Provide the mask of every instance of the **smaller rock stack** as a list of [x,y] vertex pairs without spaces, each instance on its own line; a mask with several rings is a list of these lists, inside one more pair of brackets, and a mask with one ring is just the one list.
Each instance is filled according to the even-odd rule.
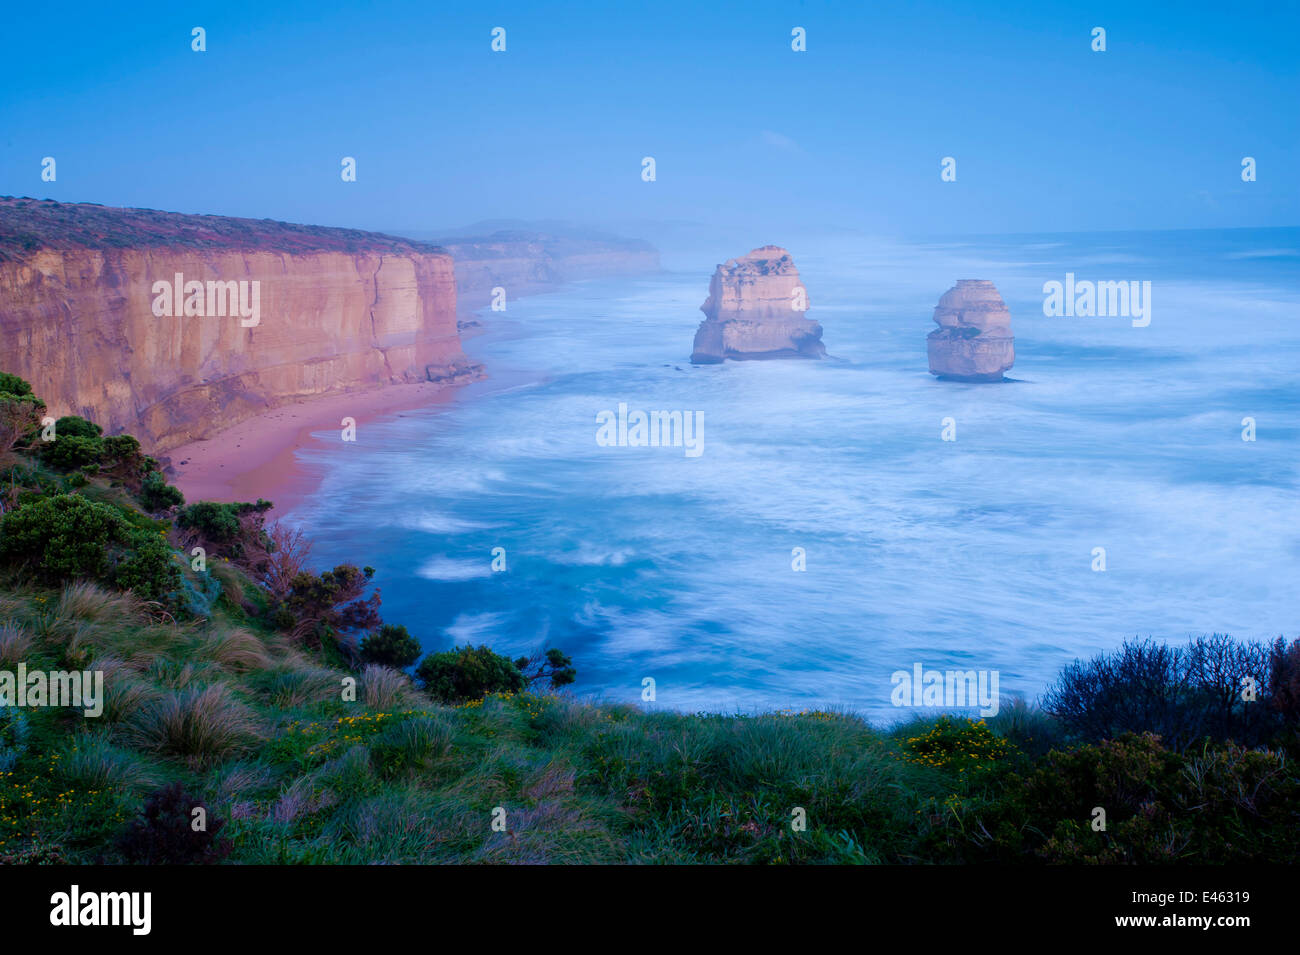
[[711,280],[709,296],[701,308],[706,317],[697,330],[691,360],[695,364],[720,363],[727,359],[738,360],[786,358],[822,358],[826,355],[820,323],[807,318],[808,296],[790,254],[783,248],[769,245],[753,250],[747,255],[718,266]]
[[929,334],[927,340],[930,373],[945,379],[975,382],[1003,381],[1005,372],[1014,365],[1014,337],[1011,331],[1009,311],[994,284],[986,280],[960,280],[941,297],[935,309],[933,319],[940,327]]

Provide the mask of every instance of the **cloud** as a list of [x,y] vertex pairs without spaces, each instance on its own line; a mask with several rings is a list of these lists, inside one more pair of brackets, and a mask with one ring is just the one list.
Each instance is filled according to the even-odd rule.
[[760,135],[760,139],[765,144],[791,153],[802,154],[804,150],[793,139],[780,133],[764,129]]

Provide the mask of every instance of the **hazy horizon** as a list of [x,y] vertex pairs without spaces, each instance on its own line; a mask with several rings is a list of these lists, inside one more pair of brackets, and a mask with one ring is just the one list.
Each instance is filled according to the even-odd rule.
[[[558,13],[505,2],[483,11],[463,2],[437,11],[412,2],[358,13],[338,4],[288,3],[271,12],[230,4],[140,5],[130,17],[83,3],[64,4],[56,33],[40,8],[14,8],[1,45],[11,76],[1,100],[0,193],[395,232],[446,231],[490,219],[563,220],[616,232],[625,223],[720,224],[778,242],[787,229],[850,230],[882,235],[970,235],[1287,226],[1300,223],[1300,194],[1288,171],[1300,157],[1293,105],[1300,102],[1296,46],[1298,8],[1253,9],[1249,18],[1224,17],[1216,5],[1138,11],[1117,3],[1004,4],[992,13],[971,2],[862,10],[812,3],[570,5]],[[942,158],[956,159],[956,182],[940,181]],[[356,159],[357,181],[341,181],[342,157]],[[1258,180],[1242,182],[1242,157],[1256,159]],[[41,181],[43,158],[57,160],[57,180]],[[494,27],[506,29],[506,51],[491,51]],[[806,52],[791,50],[793,28],[806,30]],[[1094,27],[1106,29],[1106,52],[1092,50]],[[656,181],[640,177],[646,156],[656,158]],[[195,26],[205,29],[205,51],[190,49]]]

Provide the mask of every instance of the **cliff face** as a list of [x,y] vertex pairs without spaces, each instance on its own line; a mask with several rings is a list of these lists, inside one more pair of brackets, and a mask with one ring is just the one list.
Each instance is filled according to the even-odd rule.
[[927,347],[930,373],[944,378],[967,381],[1000,381],[1014,363],[1014,338],[1011,331],[1009,311],[994,284],[985,280],[960,280],[939,299],[933,318],[941,326],[927,336]]
[[[208,436],[260,412],[291,401],[399,382],[471,380],[480,371],[465,358],[457,332],[455,279],[451,257],[436,247],[363,233],[253,221],[0,198],[0,368],[27,378],[55,415],[80,414],[103,425],[107,433],[131,432],[155,453]],[[231,282],[228,299],[219,291],[214,307],[210,283]],[[256,305],[256,318],[225,305],[240,302]],[[190,281],[204,283],[206,294],[182,294]]]
[[440,239],[438,243],[452,255],[455,265],[458,300],[462,312],[469,313],[491,305],[491,290],[496,287],[505,288],[508,302],[519,296],[557,286],[565,282],[608,275],[629,274],[659,271],[659,253],[648,243],[611,236],[573,237],[515,230],[499,230],[485,237]]
[[820,324],[805,317],[809,302],[793,260],[786,250],[775,246],[765,246],[717,267],[711,281],[709,297],[700,308],[706,317],[697,330],[691,359],[692,363],[718,363],[728,359],[759,359],[793,357],[821,358],[826,356]]

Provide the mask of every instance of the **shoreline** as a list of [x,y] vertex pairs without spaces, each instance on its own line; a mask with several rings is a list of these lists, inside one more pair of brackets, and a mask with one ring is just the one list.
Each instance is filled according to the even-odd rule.
[[[471,354],[471,344],[484,351],[491,342],[517,338],[526,334],[514,321],[499,319],[486,321],[481,308],[461,316],[461,343],[467,354],[485,369],[482,377],[453,385],[428,382],[386,384],[360,391],[316,397],[271,408],[205,439],[186,443],[154,457],[165,459],[164,472],[171,483],[182,491],[188,504],[203,500],[222,502],[269,500],[275,505],[270,513],[281,518],[311,496],[324,477],[324,468],[310,468],[300,460],[297,451],[328,446],[316,432],[340,431],[342,417],[354,417],[358,428],[383,418],[426,408],[449,407],[467,388],[475,397],[545,380],[546,374],[519,368],[496,366],[489,372],[488,354]],[[538,289],[530,294],[548,294],[568,288],[574,283],[562,283],[559,287]]]
[[[378,420],[416,410],[450,407],[467,390],[475,397],[541,380],[538,375],[502,366],[472,381],[453,384],[422,382],[381,385],[367,390],[317,397],[272,408],[207,438],[181,445],[162,455],[168,462],[164,469],[171,483],[181,490],[188,504],[203,500],[222,502],[269,500],[275,505],[270,514],[282,518],[310,497],[324,478],[324,469],[307,466],[296,452],[305,449],[323,449],[329,445],[316,432],[340,431],[343,416],[355,418],[358,429]],[[471,342],[480,347],[494,340],[521,334],[512,322],[475,325],[462,331],[461,340],[469,355]],[[487,369],[486,354],[473,354],[469,356]]]
[[268,499],[274,503],[273,513],[281,517],[310,495],[324,475],[302,464],[296,452],[304,448],[324,448],[326,442],[315,433],[332,429],[340,432],[342,417],[354,418],[358,428],[388,415],[450,403],[459,390],[473,383],[447,384],[419,382],[383,385],[369,390],[332,395],[286,404],[257,415],[207,438],[181,445],[167,453],[170,481],[184,493],[187,504],[202,500],[226,502]]

